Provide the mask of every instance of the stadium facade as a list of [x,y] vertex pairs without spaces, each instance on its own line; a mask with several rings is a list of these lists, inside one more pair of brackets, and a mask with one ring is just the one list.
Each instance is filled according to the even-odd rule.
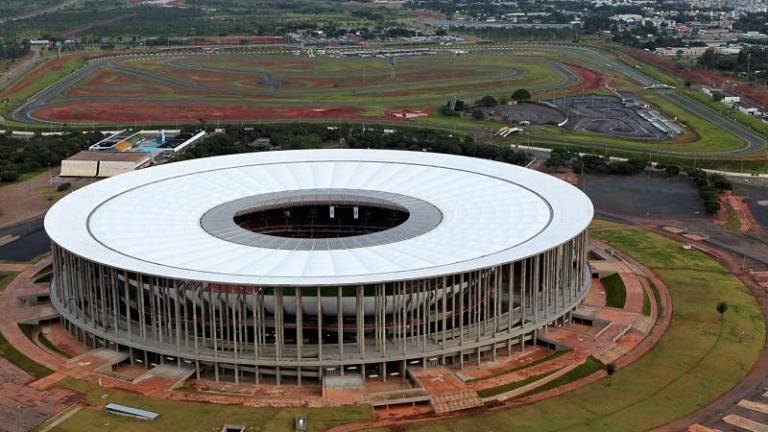
[[404,372],[410,364],[473,364],[511,350],[515,345],[535,343],[542,329],[568,321],[590,286],[587,228],[594,214],[591,202],[581,191],[558,179],[529,169],[486,160],[419,152],[367,150],[312,150],[246,154],[180,162],[120,175],[80,189],[58,202],[47,214],[44,225],[53,242],[54,274],[50,296],[67,329],[88,345],[125,351],[130,362],[148,365],[167,363],[196,368],[196,375],[242,382],[293,382],[352,372],[383,377]]

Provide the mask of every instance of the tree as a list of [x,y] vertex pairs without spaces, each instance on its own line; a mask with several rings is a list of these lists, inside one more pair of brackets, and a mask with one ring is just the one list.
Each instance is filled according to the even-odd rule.
[[526,89],[521,89],[523,88],[515,90],[511,96],[512,99],[516,101],[523,101],[530,100],[531,98],[531,93]]
[[0,174],[0,181],[7,182],[13,182],[17,180],[20,176],[19,172],[15,167],[11,168],[5,167]]
[[728,310],[728,304],[724,302],[719,302],[716,307],[717,312],[720,314],[721,326],[724,321],[726,311]]
[[679,166],[673,165],[667,165],[665,168],[666,175],[667,174],[671,176],[676,176],[680,174],[680,170]]
[[485,107],[495,107],[498,103],[496,99],[493,96],[487,95],[481,98],[476,104],[477,105]]
[[485,119],[485,115],[482,110],[478,109],[476,109],[472,111],[472,115],[473,119],[478,120],[483,120]]

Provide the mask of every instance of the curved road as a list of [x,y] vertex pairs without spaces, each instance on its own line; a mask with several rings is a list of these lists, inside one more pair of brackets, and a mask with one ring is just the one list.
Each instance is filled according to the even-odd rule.
[[[35,118],[33,112],[42,107],[71,102],[77,99],[68,99],[51,102],[53,98],[62,94],[77,83],[103,68],[109,68],[138,78],[155,82],[165,85],[192,91],[211,91],[207,87],[179,80],[155,75],[122,65],[127,59],[145,57],[144,53],[120,59],[112,58],[96,60],[39,93],[11,112],[11,118],[21,122],[39,124],[57,123]],[[716,112],[681,94],[669,89],[658,90],[660,96],[731,133],[743,142],[744,146],[735,150],[715,152],[695,152],[664,150],[654,150],[654,153],[685,157],[747,156],[763,151],[766,147],[765,138],[757,133],[730,119],[721,116]],[[461,47],[469,51],[501,51],[528,50],[532,49],[573,52],[585,56],[611,70],[615,71],[644,86],[651,86],[659,83],[635,68],[615,60],[592,48],[565,44],[547,44],[513,43],[509,44],[471,47]],[[563,76],[563,80],[555,86],[548,86],[547,91],[568,87],[578,82],[578,77],[560,62],[550,60],[550,65]],[[534,141],[547,144],[570,145],[584,148],[585,142],[563,140],[534,134],[530,136]],[[170,63],[181,67],[207,69],[207,67],[189,64],[178,58]],[[611,148],[645,154],[646,150],[612,144]],[[222,95],[248,97],[246,92],[229,90],[218,90]],[[105,97],[96,99],[90,97],[88,100],[119,102],[126,99]],[[192,100],[174,101],[179,103],[192,102]],[[277,52],[292,52],[291,48]],[[178,52],[165,55],[179,56]],[[272,51],[260,53],[276,53]],[[338,49],[341,51],[353,49]],[[479,128],[472,131],[478,132]]]

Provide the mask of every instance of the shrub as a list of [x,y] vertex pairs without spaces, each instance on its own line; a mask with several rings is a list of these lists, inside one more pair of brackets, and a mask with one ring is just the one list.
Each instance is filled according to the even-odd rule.
[[681,170],[678,166],[674,165],[669,165],[664,168],[664,169],[666,173],[667,174],[671,176],[675,176],[679,175]]
[[705,210],[707,214],[715,214],[720,210],[721,206],[720,202],[715,200],[716,201],[705,201],[704,206],[705,204]]
[[496,99],[492,96],[488,95],[482,97],[479,101],[477,101],[476,105],[486,107],[494,107],[499,104],[498,103]]
[[518,101],[523,101],[530,100],[532,96],[530,92],[526,89],[519,89],[515,90],[511,96],[512,99]]
[[19,179],[20,175],[18,171],[15,167],[11,168],[6,168],[1,169],[3,170],[0,173],[0,181],[7,182],[13,182]]
[[64,192],[70,189],[72,185],[71,184],[70,182],[66,182],[61,184],[57,187],[57,191],[60,192]]

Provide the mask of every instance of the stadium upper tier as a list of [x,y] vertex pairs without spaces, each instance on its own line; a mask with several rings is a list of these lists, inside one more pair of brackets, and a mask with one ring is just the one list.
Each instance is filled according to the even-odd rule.
[[244,154],[178,162],[117,176],[76,191],[58,202],[47,214],[44,226],[54,243],[76,255],[109,267],[170,278],[234,284],[309,286],[358,284],[426,278],[459,273],[516,261],[556,247],[583,232],[592,219],[593,208],[588,198],[575,187],[548,175],[517,166],[492,161],[432,153],[372,150],[310,150]]

